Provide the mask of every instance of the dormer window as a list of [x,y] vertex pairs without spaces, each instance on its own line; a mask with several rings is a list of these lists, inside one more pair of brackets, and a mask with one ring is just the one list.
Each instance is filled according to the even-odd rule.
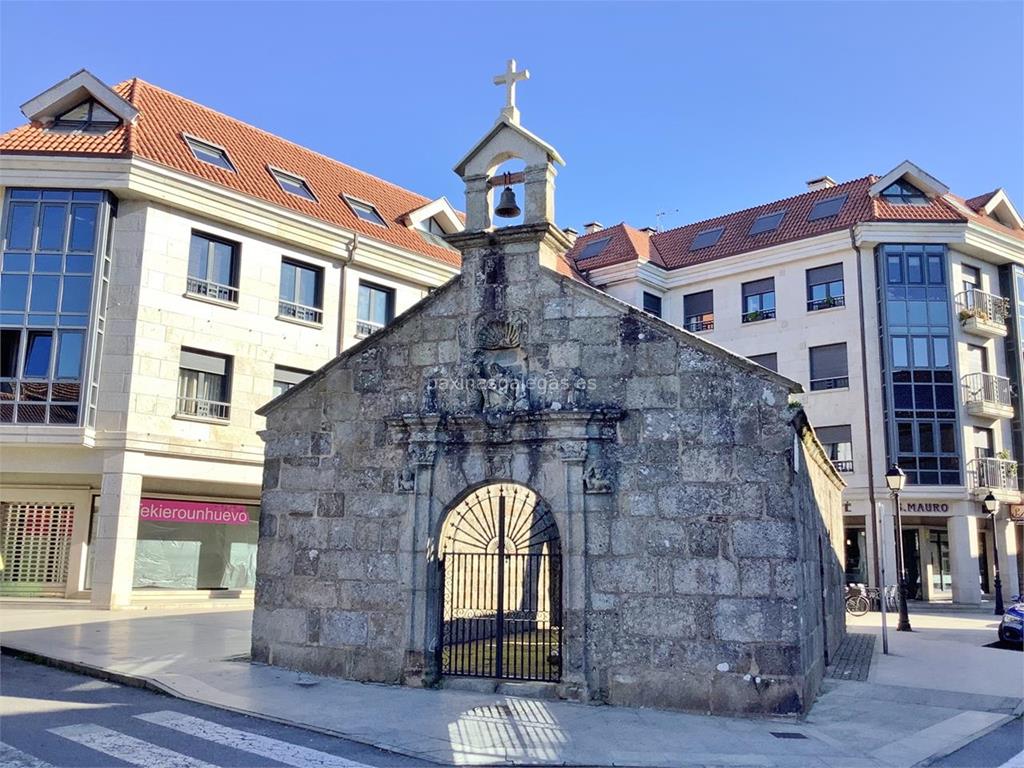
[[928,198],[922,191],[908,182],[902,180],[898,180],[884,189],[881,193],[881,197],[886,201],[892,204],[903,205],[924,205],[928,203]]
[[302,177],[295,175],[279,169],[268,166],[268,169],[283,191],[296,196],[304,198],[308,200],[316,202],[317,200],[307,183]]
[[235,173],[235,169],[230,160],[225,149],[188,135],[183,135],[184,140],[189,147],[194,157],[198,160],[218,167]]
[[355,215],[359,218],[382,227],[388,226],[383,218],[372,204],[345,195],[341,195]]
[[416,226],[424,232],[437,236],[444,236],[446,233],[444,229],[436,217],[433,216],[419,222]]
[[50,127],[55,129],[96,133],[106,133],[121,124],[119,118],[97,101],[90,98],[56,117]]

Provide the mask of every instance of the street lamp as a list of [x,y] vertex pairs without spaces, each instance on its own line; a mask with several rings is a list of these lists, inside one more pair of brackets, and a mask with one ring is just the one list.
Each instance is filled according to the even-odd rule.
[[994,615],[1004,615],[1004,608],[999,564],[998,543],[998,533],[996,529],[996,516],[998,509],[998,501],[990,491],[982,503],[985,511],[991,516],[993,536],[993,549],[995,568],[994,591],[995,589],[995,604]]
[[899,495],[906,483],[906,474],[895,464],[885,473],[885,481],[894,498],[895,506],[895,543],[898,577],[899,617],[897,631],[912,631],[909,618],[907,603],[907,596],[906,569],[905,565],[902,538],[902,524]]

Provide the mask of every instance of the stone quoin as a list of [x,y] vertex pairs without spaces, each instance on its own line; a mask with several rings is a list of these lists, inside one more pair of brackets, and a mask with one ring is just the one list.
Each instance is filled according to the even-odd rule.
[[[252,647],[253,660],[352,680],[444,686],[467,674],[496,685],[506,679],[530,680],[564,699],[731,714],[807,712],[844,630],[841,481],[792,395],[801,390],[794,382],[602,293],[581,281],[564,257],[570,239],[554,225],[554,181],[558,152],[520,126],[510,93],[506,112],[455,169],[466,182],[467,230],[446,239],[462,252],[463,272],[400,317],[264,407],[266,455]],[[503,228],[493,225],[495,187],[503,186],[503,163],[522,161],[523,221]]]

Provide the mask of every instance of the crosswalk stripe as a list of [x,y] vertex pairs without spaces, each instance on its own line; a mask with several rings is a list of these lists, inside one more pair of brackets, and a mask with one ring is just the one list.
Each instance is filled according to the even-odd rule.
[[296,768],[371,768],[365,764],[302,746],[225,726],[206,720],[173,711],[160,711],[134,716],[144,721],[169,728],[185,734],[239,750],[259,755]]
[[21,751],[10,745],[0,741],[0,765],[4,768],[54,768],[51,764],[41,760],[31,755]]
[[80,724],[47,729],[52,733],[125,762],[147,768],[217,768],[211,764],[200,760],[98,725],[90,724]]
[[1024,750],[1012,757],[998,768],[1024,768]]

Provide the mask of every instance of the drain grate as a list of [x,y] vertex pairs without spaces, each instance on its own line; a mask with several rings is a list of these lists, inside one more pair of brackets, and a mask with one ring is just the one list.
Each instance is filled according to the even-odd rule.
[[776,738],[783,739],[801,739],[805,740],[809,737],[801,733],[793,732],[770,732],[772,736]]

